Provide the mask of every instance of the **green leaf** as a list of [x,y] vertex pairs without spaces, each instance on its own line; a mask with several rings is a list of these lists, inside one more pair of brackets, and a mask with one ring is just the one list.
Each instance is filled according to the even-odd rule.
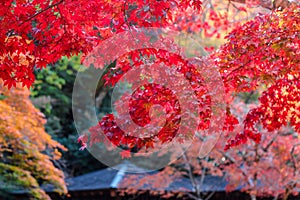
[[8,97],[2,94],[0,94],[0,100],[3,100],[7,98]]

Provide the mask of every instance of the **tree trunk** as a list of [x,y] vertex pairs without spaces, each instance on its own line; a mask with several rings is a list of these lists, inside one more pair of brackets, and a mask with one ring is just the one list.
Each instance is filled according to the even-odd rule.
[[288,200],[289,195],[290,193],[289,192],[285,194],[283,198],[283,200]]

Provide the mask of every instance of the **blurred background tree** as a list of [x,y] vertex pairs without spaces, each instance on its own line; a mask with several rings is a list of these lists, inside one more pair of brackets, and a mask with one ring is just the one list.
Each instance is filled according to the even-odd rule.
[[50,199],[41,187],[44,184],[52,184],[57,192],[62,193],[66,193],[67,191],[64,179],[64,173],[54,165],[61,156],[60,150],[67,150],[64,146],[52,139],[50,135],[44,131],[44,125],[46,121],[43,114],[35,108],[29,99],[29,91],[26,89],[21,87],[17,87],[10,90],[3,86],[3,82],[0,83],[1,98],[0,103],[0,184],[1,197],[9,192],[21,189],[26,189],[34,199]]
[[[77,142],[78,134],[76,131],[73,120],[72,107],[72,96],[73,86],[77,73],[82,66],[80,63],[80,56],[75,56],[71,58],[64,57],[53,65],[48,65],[47,68],[35,72],[36,80],[34,86],[31,90],[31,99],[35,106],[39,108],[45,115],[47,119],[47,122],[45,126],[47,132],[56,140],[68,148],[68,152],[63,152],[59,165],[61,169],[65,171],[67,176],[75,176],[98,169],[100,169],[107,166],[102,164],[97,160],[87,151],[79,151],[80,146]],[[104,103],[107,104],[107,99]],[[107,96],[105,92],[104,97]]]

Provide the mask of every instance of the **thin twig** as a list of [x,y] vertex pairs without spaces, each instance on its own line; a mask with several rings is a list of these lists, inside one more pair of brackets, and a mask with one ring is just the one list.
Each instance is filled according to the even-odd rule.
[[50,9],[51,8],[52,8],[59,5],[59,4],[63,3],[64,0],[62,0],[58,2],[49,6],[43,10],[40,11],[36,13],[18,25],[20,26],[36,17],[38,15]]

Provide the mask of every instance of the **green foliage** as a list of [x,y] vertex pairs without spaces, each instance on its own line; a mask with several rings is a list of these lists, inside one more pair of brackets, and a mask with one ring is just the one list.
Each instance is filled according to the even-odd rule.
[[246,104],[251,103],[257,102],[260,94],[259,93],[258,91],[253,91],[251,92],[240,92],[238,95]]
[[22,168],[2,163],[0,163],[0,182],[1,182],[5,183],[1,189],[2,191],[1,196],[5,195],[5,198],[8,198],[13,199],[12,195],[9,195],[8,192],[13,192],[19,189],[28,188],[30,188],[30,194],[36,199],[40,199],[47,198],[47,197],[44,191],[42,191],[39,187],[39,185],[36,180],[29,172],[22,169]]
[[7,98],[8,97],[2,94],[0,94],[0,100],[3,100]]
[[64,57],[56,63],[36,72],[36,80],[33,88],[31,91],[31,98],[35,105],[46,115],[47,123],[45,127],[48,133],[56,140],[68,148],[68,151],[63,153],[62,157],[64,162],[59,165],[71,176],[82,174],[96,169],[103,168],[102,164],[90,155],[88,151],[79,151],[80,146],[77,142],[78,135],[73,123],[72,106],[72,94],[73,86],[77,73],[81,66],[79,56],[75,56],[70,59]]

